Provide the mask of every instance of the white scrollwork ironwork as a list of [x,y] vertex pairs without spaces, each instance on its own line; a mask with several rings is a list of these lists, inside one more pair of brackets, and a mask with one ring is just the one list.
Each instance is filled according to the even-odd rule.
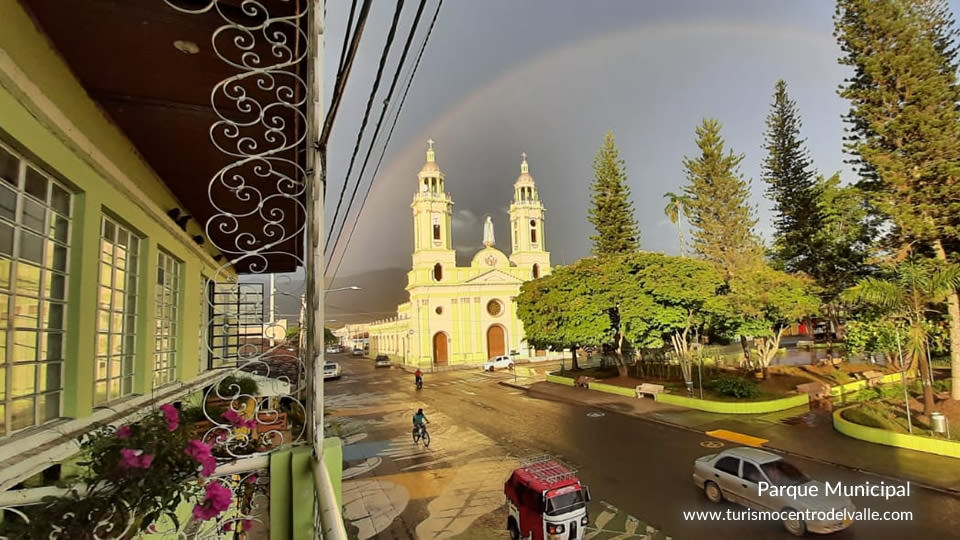
[[306,2],[291,0],[250,0],[232,1],[210,0],[202,5],[186,0],[163,0],[171,7],[181,12],[212,17],[215,13],[224,23],[213,32],[211,40],[214,53],[235,73],[216,84],[211,92],[211,105],[217,119],[208,130],[213,145],[232,161],[213,175],[208,185],[208,199],[215,212],[206,224],[207,237],[233,265],[242,264],[255,273],[269,272],[269,261],[292,257],[299,266],[304,262],[296,245],[304,237],[306,212],[305,197],[307,176],[300,151],[306,144],[306,103],[308,86],[302,75],[307,58]]

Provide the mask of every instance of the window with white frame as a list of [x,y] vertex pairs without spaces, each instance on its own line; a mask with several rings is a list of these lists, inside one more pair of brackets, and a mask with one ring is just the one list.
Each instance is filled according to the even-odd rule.
[[155,296],[155,336],[153,386],[155,387],[176,380],[176,359],[178,347],[177,341],[179,318],[179,295],[180,277],[182,273],[182,263],[161,250],[158,254],[157,277]]
[[129,229],[110,217],[103,216],[101,220],[101,231],[99,264],[96,351],[96,368],[94,404],[99,405],[133,393],[135,369],[137,320],[138,273],[140,238]]
[[61,410],[63,349],[66,327],[65,314],[68,295],[67,284],[72,207],[71,191],[40,170],[12,148],[0,144],[0,321],[4,334],[0,342],[0,437],[60,417]]

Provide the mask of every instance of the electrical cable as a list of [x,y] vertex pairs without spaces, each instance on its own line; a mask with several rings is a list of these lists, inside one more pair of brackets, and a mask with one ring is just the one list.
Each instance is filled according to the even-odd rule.
[[336,275],[339,269],[355,230],[371,188],[382,163],[387,148],[391,139],[398,120],[412,83],[413,79],[422,59],[425,49],[433,30],[438,17],[443,0],[439,0],[438,4],[412,70],[403,95],[397,110],[397,112],[383,148],[373,175],[373,179],[368,187],[360,206],[356,219],[341,252],[341,255],[332,274],[331,281]]
[[[397,86],[408,53],[425,6],[427,0],[421,0],[412,23],[386,97],[378,119],[363,162],[344,214],[342,223],[337,231],[330,255],[329,262],[333,261],[333,256],[349,217],[350,209],[353,205],[364,175],[379,134],[390,103]],[[331,224],[331,238],[333,235],[333,230],[336,226],[336,214]],[[349,183],[349,170],[344,184]],[[330,236],[326,241],[329,245]],[[362,212],[363,205],[359,208]],[[368,186],[372,185],[373,179]],[[366,192],[369,193],[369,186]],[[365,193],[364,202],[366,197]]]
[[[352,154],[338,200],[330,228],[324,246],[324,253],[328,250],[330,241],[333,235],[333,231],[340,211],[349,181],[350,176],[356,159],[377,91],[381,82],[384,69],[396,31],[404,0],[397,0],[397,6],[391,26],[381,56],[373,86],[371,90]],[[320,151],[325,151],[322,146]]]

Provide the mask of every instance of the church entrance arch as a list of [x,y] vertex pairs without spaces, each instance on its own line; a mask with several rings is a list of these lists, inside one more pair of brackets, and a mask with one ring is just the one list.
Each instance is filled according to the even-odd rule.
[[503,326],[496,324],[489,327],[487,331],[487,344],[488,358],[504,355],[506,354],[506,334]]
[[437,332],[433,338],[433,363],[439,366],[448,365],[447,336],[444,332]]

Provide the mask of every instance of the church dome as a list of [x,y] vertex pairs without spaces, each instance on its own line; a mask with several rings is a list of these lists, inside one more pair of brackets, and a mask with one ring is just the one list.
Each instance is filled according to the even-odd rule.
[[493,247],[485,247],[476,253],[471,262],[471,267],[486,267],[493,268],[497,267],[501,268],[510,266],[510,262],[507,256],[499,250]]

